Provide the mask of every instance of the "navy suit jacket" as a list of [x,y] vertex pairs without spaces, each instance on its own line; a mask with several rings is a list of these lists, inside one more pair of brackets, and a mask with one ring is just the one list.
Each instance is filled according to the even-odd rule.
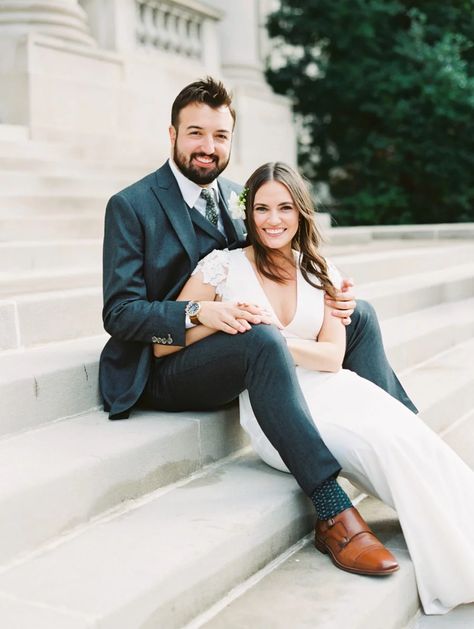
[[157,342],[185,346],[185,302],[174,301],[200,258],[213,249],[241,246],[245,243],[244,223],[239,219],[232,219],[228,213],[227,202],[232,190],[239,193],[242,187],[223,178],[218,178],[222,215],[228,238],[228,243],[218,230],[195,209],[189,209],[184,200],[167,161],[161,168],[121,191],[110,199],[106,208],[103,256],[103,319],[105,330],[111,335],[100,356],[99,382],[105,410],[110,412],[110,419],[128,418],[130,410],[139,399],[147,383],[153,358],[152,344]]

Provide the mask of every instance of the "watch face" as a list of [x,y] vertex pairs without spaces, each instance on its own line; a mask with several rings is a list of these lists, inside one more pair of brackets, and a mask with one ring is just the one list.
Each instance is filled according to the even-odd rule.
[[189,302],[186,309],[189,316],[195,316],[200,310],[200,304],[197,302]]

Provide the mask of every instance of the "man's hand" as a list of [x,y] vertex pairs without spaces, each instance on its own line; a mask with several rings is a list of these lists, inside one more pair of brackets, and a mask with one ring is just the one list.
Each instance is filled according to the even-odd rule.
[[251,324],[258,324],[262,323],[267,324],[275,323],[267,311],[257,305],[239,302],[239,303],[212,301],[200,301],[201,307],[198,317],[200,322],[206,327],[230,334],[244,333],[251,328]]
[[329,307],[333,308],[332,315],[341,318],[343,324],[347,326],[351,323],[351,318],[350,318],[356,307],[356,302],[354,293],[352,289],[355,285],[351,279],[343,279],[340,290],[336,293],[336,299],[332,299],[327,293],[325,296],[325,302]]

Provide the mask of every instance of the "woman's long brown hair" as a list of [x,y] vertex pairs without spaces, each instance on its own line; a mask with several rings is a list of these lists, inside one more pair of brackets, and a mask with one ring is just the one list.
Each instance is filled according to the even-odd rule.
[[[329,277],[327,263],[318,251],[322,238],[315,222],[315,210],[306,183],[300,175],[287,165],[281,162],[269,162],[259,167],[249,178],[246,184],[247,191],[246,198],[246,218],[249,243],[253,246],[257,271],[262,275],[279,283],[284,283],[288,278],[276,259],[284,254],[270,250],[262,243],[255,225],[253,211],[255,196],[259,188],[264,184],[270,181],[276,181],[284,185],[288,190],[299,213],[299,228],[291,243],[292,248],[299,252],[299,264],[304,279],[313,286],[326,292],[334,298],[336,290]],[[320,283],[314,282],[315,276]]]

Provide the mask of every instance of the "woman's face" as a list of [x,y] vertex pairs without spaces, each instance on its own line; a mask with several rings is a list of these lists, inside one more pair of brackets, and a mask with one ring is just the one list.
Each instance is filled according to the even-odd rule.
[[282,183],[275,181],[269,181],[262,185],[255,195],[253,207],[253,217],[257,233],[262,244],[269,249],[280,250],[286,254],[291,253],[291,243],[298,229],[299,212],[287,187]]

